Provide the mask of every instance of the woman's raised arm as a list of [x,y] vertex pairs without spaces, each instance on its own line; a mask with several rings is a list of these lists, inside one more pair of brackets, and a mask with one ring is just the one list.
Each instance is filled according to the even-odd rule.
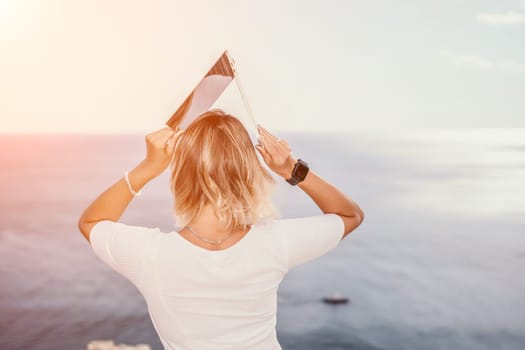
[[[173,154],[176,141],[183,131],[174,131],[167,127],[161,129],[146,135],[146,157],[134,169],[130,171],[128,179],[132,188],[138,193],[149,181],[158,176],[169,166]],[[97,222],[104,220],[118,221],[131,201],[134,197],[129,188],[125,180],[121,178],[108,188],[93,201],[84,211],[80,217],[77,224],[79,230],[89,242],[91,230]]]
[[[347,196],[337,188],[323,179],[310,169],[304,180],[297,185],[317,204],[321,211],[326,214],[331,213],[339,215],[343,221],[345,226],[344,238],[351,232],[361,224],[364,219],[364,212],[351,198]],[[261,126],[258,126],[258,131],[260,136],[259,143],[256,147],[271,170],[285,179],[291,178],[292,170],[296,162],[291,153],[291,148],[285,140],[279,139],[274,136]]]

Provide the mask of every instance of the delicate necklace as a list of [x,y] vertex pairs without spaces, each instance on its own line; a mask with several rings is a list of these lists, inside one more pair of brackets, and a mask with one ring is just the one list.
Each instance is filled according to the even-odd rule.
[[217,240],[210,240],[203,237],[196,233],[191,227],[192,226],[187,225],[186,227],[188,228],[191,233],[200,239],[211,244],[217,245],[223,242],[232,236],[234,235],[232,234],[231,234],[227,237],[223,239]]

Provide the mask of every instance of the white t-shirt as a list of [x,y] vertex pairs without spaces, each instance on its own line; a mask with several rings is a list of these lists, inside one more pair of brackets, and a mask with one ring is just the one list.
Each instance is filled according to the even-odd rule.
[[281,350],[276,334],[277,289],[286,272],[293,267],[321,256],[336,247],[343,235],[344,223],[337,214],[322,214],[316,216],[273,220],[263,223],[254,224],[246,235],[232,246],[222,250],[208,250],[192,243],[175,231],[164,233],[158,228],[148,228],[104,220],[94,225],[90,235],[91,246],[97,256],[112,268],[132,282],[144,297],[155,329],[160,338],[165,350]]

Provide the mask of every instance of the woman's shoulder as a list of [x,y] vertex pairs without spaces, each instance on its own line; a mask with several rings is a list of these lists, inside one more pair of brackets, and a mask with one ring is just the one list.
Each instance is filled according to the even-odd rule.
[[305,215],[301,216],[283,217],[280,216],[261,220],[254,225],[264,227],[272,227],[278,225],[309,225],[316,224],[314,225],[324,224],[332,221],[336,221],[340,220],[339,214],[331,213],[320,213],[322,214]]

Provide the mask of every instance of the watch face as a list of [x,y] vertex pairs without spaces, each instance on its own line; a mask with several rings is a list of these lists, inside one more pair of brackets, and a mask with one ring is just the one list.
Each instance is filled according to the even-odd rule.
[[294,173],[294,177],[301,181],[305,178],[309,170],[308,166],[303,163],[304,162],[299,162],[295,172]]

